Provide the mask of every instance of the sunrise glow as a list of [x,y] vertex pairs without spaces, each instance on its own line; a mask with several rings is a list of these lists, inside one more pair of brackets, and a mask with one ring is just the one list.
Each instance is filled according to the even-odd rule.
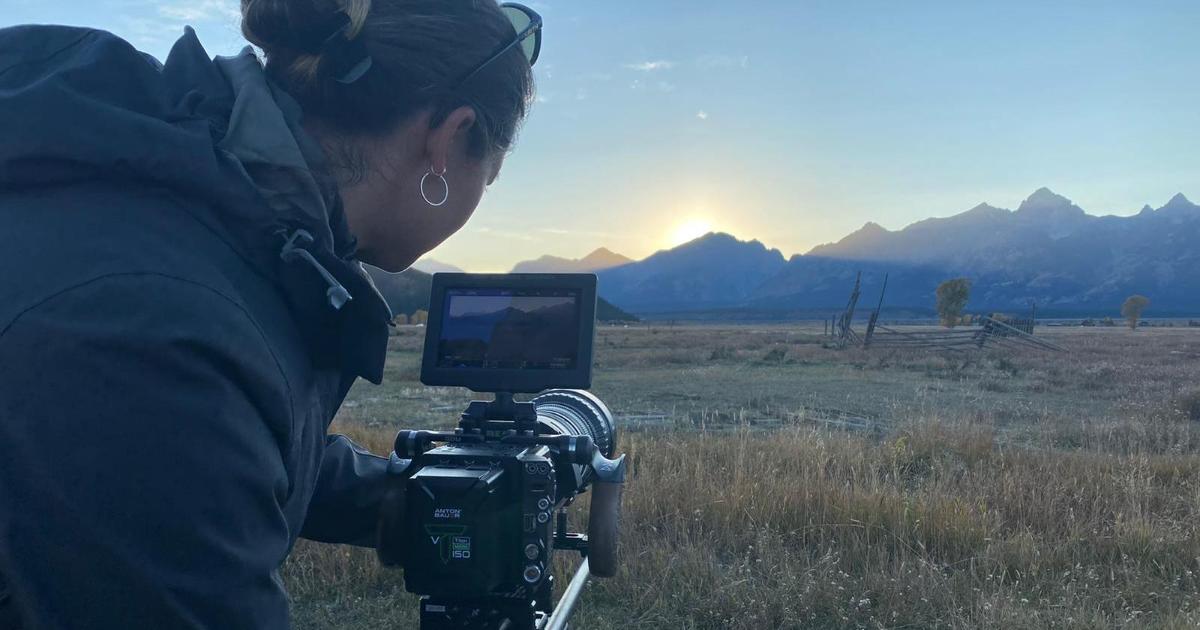
[[713,231],[713,226],[709,221],[695,218],[691,218],[677,225],[671,232],[667,244],[672,247],[689,242],[706,234]]

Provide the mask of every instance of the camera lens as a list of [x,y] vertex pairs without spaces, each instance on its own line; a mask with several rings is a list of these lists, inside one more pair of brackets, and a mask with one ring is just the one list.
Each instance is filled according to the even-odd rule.
[[541,433],[590,437],[594,443],[605,457],[612,457],[616,444],[613,419],[611,413],[601,400],[590,393],[582,390],[551,390],[532,399],[537,407],[538,419],[542,429]]

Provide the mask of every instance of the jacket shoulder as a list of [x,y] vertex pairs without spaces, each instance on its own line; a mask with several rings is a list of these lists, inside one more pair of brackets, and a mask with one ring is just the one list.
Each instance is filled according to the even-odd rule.
[[[131,271],[102,274],[49,294],[0,325],[0,354],[17,363],[35,363],[34,356],[51,357],[64,374],[78,373],[78,367],[100,355],[114,357],[106,369],[126,373],[130,382],[143,381],[148,386],[166,376],[154,367],[204,361],[220,368],[221,379],[255,401],[257,409],[270,411],[264,419],[282,448],[288,443],[293,426],[292,389],[278,354],[273,350],[267,334],[243,304],[220,290],[192,279],[154,271]],[[204,389],[199,382],[178,389],[181,397],[189,389]],[[86,382],[69,385],[87,387]],[[184,383],[161,383],[170,386]]]
[[17,76],[31,72],[44,73],[50,69],[79,63],[80,57],[94,61],[131,62],[145,65],[154,70],[161,70],[161,64],[151,56],[137,50],[130,43],[110,32],[93,28],[56,25],[20,25],[0,29],[0,68],[9,71],[23,69],[27,72],[18,72]]
[[[182,283],[204,287],[248,312],[252,321],[264,316],[249,303],[254,295],[271,294],[269,280],[260,276],[227,242],[194,217],[200,210],[188,207],[198,203],[165,191],[130,183],[120,186],[79,185],[74,187],[33,190],[0,196],[0,220],[7,228],[0,232],[0,279],[6,288],[7,298],[0,306],[0,330],[21,312],[48,298],[101,278],[114,278],[153,274]],[[139,297],[151,308],[160,296],[147,295]]]

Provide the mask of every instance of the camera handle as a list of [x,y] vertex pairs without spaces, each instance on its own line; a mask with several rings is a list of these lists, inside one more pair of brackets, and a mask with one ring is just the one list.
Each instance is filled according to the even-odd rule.
[[590,565],[590,572],[594,575],[605,578],[614,576],[618,566],[618,549],[622,494],[627,467],[625,454],[614,460],[606,459],[593,444],[593,456],[590,465],[597,478],[593,483],[588,528],[588,558]]
[[387,471],[390,481],[381,502],[375,538],[377,558],[384,567],[402,567],[406,545],[403,540],[404,526],[403,518],[406,511],[407,498],[405,484],[396,480],[401,479],[412,465],[413,459],[402,458],[394,451],[390,456]]

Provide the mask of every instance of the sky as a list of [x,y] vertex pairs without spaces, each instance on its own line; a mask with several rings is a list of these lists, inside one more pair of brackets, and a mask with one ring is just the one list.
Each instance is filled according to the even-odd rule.
[[[545,18],[544,48],[536,69],[539,96],[515,150],[468,225],[431,255],[471,271],[507,271],[516,262],[548,254],[578,259],[601,245],[636,259],[713,230],[761,241],[789,256],[841,238],[870,220],[895,230],[924,218],[956,214],[983,202],[1011,209],[1042,185],[1066,196],[1092,214],[1134,214],[1146,203],[1158,208],[1177,192],[1200,199],[1200,2],[1180,1],[873,1],[548,0],[531,3]],[[33,22],[104,27],[161,59],[187,23],[194,26],[210,54],[232,54],[245,45],[237,28],[237,0],[0,0],[0,26]]]

